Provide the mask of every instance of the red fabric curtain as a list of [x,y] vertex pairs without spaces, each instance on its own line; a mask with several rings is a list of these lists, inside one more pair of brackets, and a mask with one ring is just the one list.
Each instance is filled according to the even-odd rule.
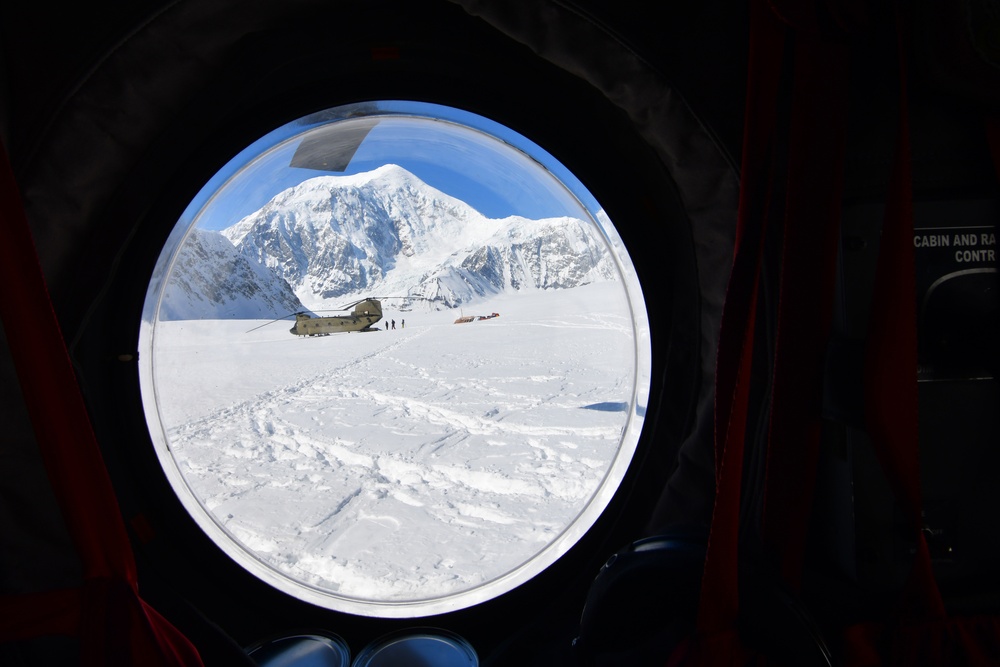
[[[782,224],[782,245],[771,392],[764,507],[760,521],[765,549],[792,589],[799,585],[820,439],[823,366],[831,321],[838,240],[847,110],[849,51],[845,30],[864,28],[864,3],[808,3],[750,0],[750,47],[737,246],[720,332],[716,382],[715,446],[717,494],[703,580],[695,645],[673,659],[679,663],[715,666],[770,664],[771,656],[751,653],[739,638],[738,549],[742,468],[752,373],[762,371],[752,365],[764,243],[769,224]],[[900,99],[897,147],[886,205],[868,343],[865,384],[867,426],[890,484],[906,512],[918,545],[912,573],[900,599],[897,615],[880,623],[844,629],[844,660],[853,667],[900,665],[1000,665],[1000,620],[992,617],[952,618],[945,611],[922,532],[917,417],[917,344],[907,90],[906,13],[897,12]],[[1000,169],[1000,125],[990,124],[990,141]],[[778,124],[778,109],[786,109],[787,126]],[[787,193],[782,201],[774,200],[775,192]]]
[[[764,0],[750,2],[750,50],[736,255],[724,309],[717,364],[715,417],[717,493],[699,608],[697,664],[717,665],[746,664],[752,658],[740,641],[737,633],[740,490],[752,372],[754,341],[765,239],[770,225],[777,225],[783,239],[773,378],[768,464],[763,535],[788,580],[797,583],[803,552],[819,442],[823,366],[832,303],[839,222],[846,108],[847,48],[821,35],[812,16],[796,18],[810,22],[810,27],[790,26],[788,17]],[[788,124],[779,126],[779,113]]]
[[177,629],[139,598],[136,568],[128,537],[46,285],[6,149],[0,143],[0,311],[24,397],[49,479],[83,566],[84,584],[79,590],[46,591],[36,594],[0,598],[0,617],[6,621],[0,629],[0,641],[20,640],[48,634],[71,634],[79,637],[83,665],[143,665],[171,667],[191,667],[203,664],[196,649]]

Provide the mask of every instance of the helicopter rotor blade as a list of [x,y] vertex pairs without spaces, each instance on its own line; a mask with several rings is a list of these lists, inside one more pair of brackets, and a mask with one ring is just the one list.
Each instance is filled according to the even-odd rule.
[[371,297],[368,298],[379,300],[403,300],[414,301],[418,300],[433,301],[442,301],[442,298],[437,298],[418,296],[405,295],[403,296],[393,296]]
[[299,313],[290,313],[283,316],[247,330],[245,333],[249,333],[256,330],[264,327],[279,321],[298,314]]
[[365,301],[372,300],[380,301],[389,300],[405,300],[414,301],[418,300],[433,301],[441,301],[441,298],[434,298],[419,296],[367,296],[335,309],[316,310],[312,312],[331,312],[346,311]]
[[[334,310],[339,310],[343,311],[348,310],[354,306],[364,301],[375,297],[370,297],[366,298],[363,298]],[[316,312],[322,312],[321,310]]]

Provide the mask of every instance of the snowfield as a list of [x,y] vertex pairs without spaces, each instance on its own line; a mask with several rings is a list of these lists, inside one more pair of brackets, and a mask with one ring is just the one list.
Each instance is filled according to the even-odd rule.
[[[385,321],[395,319],[396,330],[356,333],[302,339],[288,333],[291,321],[280,321],[247,333],[267,320],[159,320],[154,327],[151,360],[157,410],[146,406],[152,429],[162,429],[160,458],[175,466],[216,525],[267,566],[311,588],[347,599],[400,603],[450,596],[502,577],[524,564],[567,530],[603,485],[626,428],[640,420],[644,407],[636,404],[636,341],[622,284],[610,281],[570,289],[520,292],[455,310],[402,313],[384,300]],[[487,315],[495,310],[500,318],[454,325],[459,315]]]

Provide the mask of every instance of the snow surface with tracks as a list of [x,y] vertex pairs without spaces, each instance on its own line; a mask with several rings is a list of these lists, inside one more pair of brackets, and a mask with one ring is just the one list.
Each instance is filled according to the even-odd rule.
[[[611,281],[566,290],[514,293],[458,311],[401,313],[384,303],[386,321],[396,319],[396,329],[308,338],[292,336],[283,320],[246,333],[264,321],[218,320],[157,322],[155,330],[153,367],[160,423],[174,461],[193,493],[229,535],[278,572],[307,585],[345,597],[389,602],[431,598],[469,589],[502,576],[526,562],[567,529],[602,485],[632,414],[635,379],[635,337],[621,284]],[[497,311],[500,317],[454,325],[458,315],[482,315]]]

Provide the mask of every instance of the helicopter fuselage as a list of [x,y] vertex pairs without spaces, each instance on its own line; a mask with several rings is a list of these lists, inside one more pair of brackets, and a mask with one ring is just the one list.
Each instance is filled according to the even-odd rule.
[[295,324],[289,329],[290,333],[299,336],[318,336],[344,332],[359,331],[374,331],[373,325],[377,323],[382,317],[381,303],[376,299],[367,299],[356,304],[351,314],[330,316],[315,317],[305,313],[297,313]]

